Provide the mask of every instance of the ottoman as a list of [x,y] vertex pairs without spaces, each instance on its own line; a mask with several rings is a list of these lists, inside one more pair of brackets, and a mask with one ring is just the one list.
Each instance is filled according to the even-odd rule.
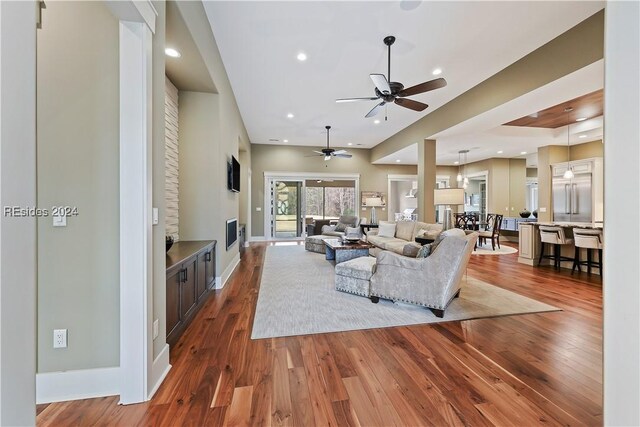
[[330,238],[330,236],[322,235],[316,235],[312,236],[305,237],[305,249],[308,251],[325,254],[325,244],[323,240],[324,239]]
[[360,257],[335,265],[335,289],[341,291],[367,297],[370,297],[370,279],[375,272],[376,262],[376,257]]

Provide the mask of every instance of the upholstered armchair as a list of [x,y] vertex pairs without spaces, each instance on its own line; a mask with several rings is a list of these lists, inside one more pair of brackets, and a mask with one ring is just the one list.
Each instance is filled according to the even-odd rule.
[[322,227],[321,234],[329,236],[344,236],[345,232],[348,227],[352,228],[359,227],[360,221],[358,217],[354,216],[340,216],[337,225],[326,225]]
[[467,235],[454,235],[445,237],[437,247],[432,255],[426,258],[410,258],[388,251],[384,251],[377,255],[375,274],[370,277],[370,297],[373,302],[378,302],[379,298],[394,300],[423,306],[431,309],[437,317],[443,317],[445,310],[451,301],[459,295],[462,279],[478,237],[478,233],[474,232]]

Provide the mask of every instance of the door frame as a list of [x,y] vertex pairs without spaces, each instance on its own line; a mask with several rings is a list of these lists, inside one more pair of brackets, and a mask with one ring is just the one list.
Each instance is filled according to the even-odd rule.
[[[359,199],[360,189],[360,174],[336,173],[302,172],[288,172],[266,171],[263,173],[264,181],[263,215],[264,227],[264,234],[265,240],[274,240],[271,230],[271,219],[273,214],[271,210],[270,191],[269,183],[273,180],[291,181],[302,180],[326,179],[351,180],[355,181],[355,199],[356,212],[360,207]],[[303,203],[305,196],[303,193]]]

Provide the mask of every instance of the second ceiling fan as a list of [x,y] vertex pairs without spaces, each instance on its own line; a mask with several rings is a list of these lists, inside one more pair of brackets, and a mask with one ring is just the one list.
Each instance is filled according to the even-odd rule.
[[330,148],[329,139],[329,135],[331,126],[325,126],[327,133],[327,141],[326,148],[321,149],[320,151],[316,150],[312,152],[317,153],[306,157],[323,156],[325,161],[331,160],[332,157],[350,158],[353,156],[347,153],[347,151],[343,149],[341,150],[337,150]]
[[388,103],[394,103],[400,106],[416,111],[424,111],[429,105],[414,100],[408,99],[406,97],[426,92],[444,87],[447,83],[444,78],[439,78],[415,85],[405,89],[402,83],[391,81],[390,77],[391,59],[391,47],[396,39],[394,36],[388,36],[384,38],[384,44],[388,46],[388,73],[386,77],[384,74],[369,74],[375,86],[375,97],[349,98],[337,99],[336,102],[372,101],[377,100],[382,100],[375,107],[366,114],[367,118],[374,116]]

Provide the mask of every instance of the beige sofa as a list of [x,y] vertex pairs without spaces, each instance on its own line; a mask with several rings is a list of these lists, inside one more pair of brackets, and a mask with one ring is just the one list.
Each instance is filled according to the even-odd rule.
[[377,256],[381,251],[385,250],[406,256],[415,257],[422,244],[415,242],[417,236],[435,240],[435,239],[442,231],[442,224],[430,224],[422,222],[408,221],[400,221],[396,223],[396,228],[394,237],[385,237],[377,235],[379,230],[375,229],[370,230],[367,234],[367,241],[375,247],[370,250],[371,256]]

